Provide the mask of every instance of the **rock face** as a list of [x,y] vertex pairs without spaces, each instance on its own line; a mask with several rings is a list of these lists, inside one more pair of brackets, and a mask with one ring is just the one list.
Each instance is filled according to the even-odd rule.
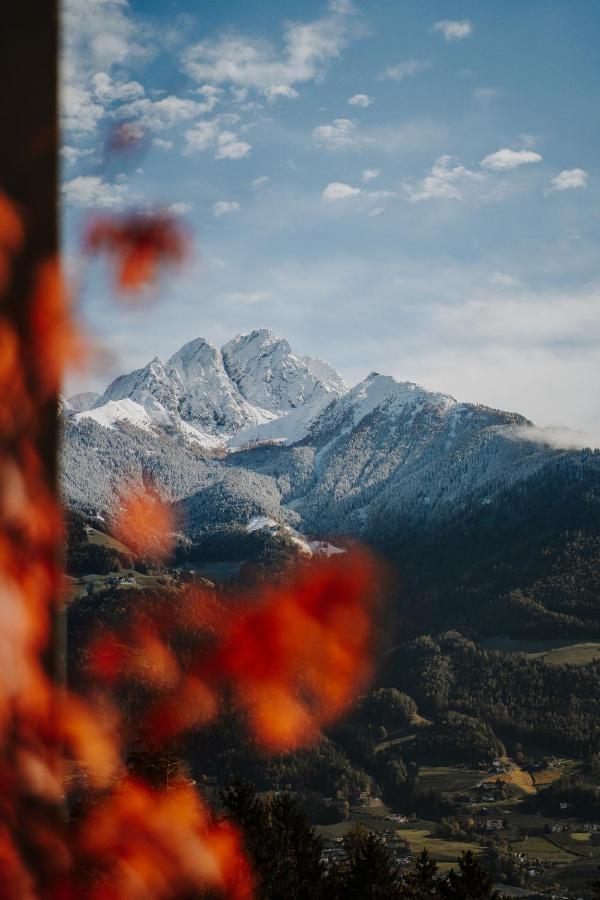
[[[534,426],[521,415],[456,401],[453,397],[373,372],[350,391],[329,365],[294,353],[286,341],[263,329],[236,337],[220,350],[200,337],[185,345],[165,363],[155,358],[145,367],[116,379],[89,409],[77,410],[76,397],[64,405],[65,435],[62,466],[64,499],[75,507],[109,512],[118,500],[124,477],[141,482],[150,477],[170,500],[183,501],[191,531],[211,522],[245,524],[262,515],[316,535],[340,532],[368,537],[439,520],[464,508],[491,503],[500,490],[533,477],[559,459],[565,466],[578,455],[570,451],[558,451],[525,438]],[[212,450],[228,451],[215,460]]]
[[316,397],[330,399],[346,392],[347,387],[339,375],[327,364],[309,357],[300,357],[291,350],[289,343],[268,330],[257,330],[247,335],[239,335],[223,347],[223,361],[228,374],[246,400],[277,415],[288,413],[308,403],[314,403]]
[[230,435],[249,425],[260,424],[274,418],[267,411],[249,403],[229,376],[225,368],[222,354],[216,347],[199,337],[185,345],[169,359],[169,364],[178,376],[182,385],[179,413],[185,421],[210,433]]
[[344,393],[348,388],[338,374],[324,362],[294,354],[287,341],[275,336],[272,331],[263,330],[236,337],[221,350],[203,338],[192,340],[172,355],[166,363],[156,358],[142,368],[114,380],[102,395],[78,395],[68,400],[63,410],[75,415],[75,420],[92,419],[107,427],[114,427],[117,422],[126,421],[139,428],[165,427],[176,430],[208,448],[227,445],[240,446],[246,443],[264,440],[296,441],[306,435],[309,424],[330,400]]

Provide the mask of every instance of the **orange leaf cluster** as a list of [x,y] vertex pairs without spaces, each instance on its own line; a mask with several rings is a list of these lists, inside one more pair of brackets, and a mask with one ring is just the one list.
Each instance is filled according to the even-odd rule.
[[[306,565],[261,595],[227,608],[210,593],[189,589],[180,615],[165,606],[154,617],[135,615],[119,633],[100,634],[87,650],[94,685],[87,699],[69,693],[60,678],[60,655],[52,644],[61,628],[56,602],[62,583],[59,559],[62,541],[61,512],[40,450],[44,440],[42,411],[55,400],[66,360],[81,351],[56,261],[43,261],[33,275],[32,297],[22,299],[28,315],[18,324],[2,311],[2,293],[11,282],[11,267],[23,244],[24,230],[16,208],[0,194],[0,480],[0,874],[2,900],[113,900],[168,900],[208,890],[239,900],[253,896],[253,880],[237,831],[228,823],[215,820],[193,785],[183,777],[166,790],[127,775],[124,759],[132,726],[118,712],[115,696],[122,681],[139,682],[149,696],[137,726],[149,746],[158,748],[188,729],[214,720],[224,698],[233,698],[259,743],[266,749],[286,749],[315,738],[321,728],[344,711],[370,674],[374,561],[362,551]],[[185,251],[185,237],[169,218],[138,217],[96,220],[87,236],[89,252],[107,251],[115,260],[119,288],[133,291],[152,279],[164,263],[180,261]],[[173,521],[155,489],[128,492],[114,528],[139,554],[160,559],[171,546]],[[82,805],[66,826],[63,805],[65,793],[83,791]],[[178,651],[177,635],[183,629],[188,640],[185,656]],[[76,767],[76,783],[65,777],[65,758]]]
[[[252,736],[267,750],[284,750],[316,740],[322,728],[345,711],[370,677],[373,639],[375,564],[369,553],[356,549],[346,555],[305,562],[293,575],[255,598],[226,607],[215,602],[210,593],[193,588],[187,591],[188,602],[182,610],[170,608],[151,620],[137,615],[124,631],[103,634],[90,645],[90,667],[96,678],[110,684],[133,678],[160,689],[157,702],[150,704],[143,724],[145,733],[165,741],[188,729],[211,721],[217,714],[225,695],[232,696],[237,708],[245,714]],[[203,648],[183,664],[170,649],[182,627]],[[207,632],[212,636],[208,648],[201,638]]]
[[121,293],[128,294],[139,292],[155,281],[160,271],[167,266],[181,263],[187,256],[189,243],[185,231],[175,218],[166,214],[144,214],[135,213],[120,217],[99,217],[93,220],[88,228],[83,247],[90,255],[107,254],[111,260],[114,268],[116,286]]
[[159,560],[169,556],[172,547],[174,523],[172,514],[169,507],[160,497],[156,489],[152,487],[135,487],[131,489],[124,488],[125,496],[112,524],[112,531],[115,537],[130,546],[139,555]]
[[117,898],[136,900],[175,898],[185,895],[198,886],[222,890],[231,900],[245,900],[252,897],[252,877],[243,853],[238,833],[227,823],[215,821],[209,814],[194,788],[188,784],[179,784],[168,791],[152,789],[140,781],[129,779],[95,808],[85,820],[76,837],[78,853],[96,867],[96,877],[84,895],[91,900],[113,900]]

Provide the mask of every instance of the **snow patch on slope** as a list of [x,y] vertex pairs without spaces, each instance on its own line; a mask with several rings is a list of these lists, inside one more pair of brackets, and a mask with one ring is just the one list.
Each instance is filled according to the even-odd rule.
[[120,422],[126,422],[144,431],[152,431],[155,423],[143,406],[128,398],[118,400],[110,400],[98,407],[75,414],[72,419],[77,423],[84,419],[92,419],[100,425],[107,428],[113,428]]
[[295,354],[287,341],[278,337],[271,330],[262,329],[239,335],[222,347],[224,365],[230,378],[238,387],[242,395],[251,403],[278,415],[289,413],[320,396],[332,399],[346,391],[347,387],[339,375],[324,362]]
[[274,533],[281,531],[295,544],[299,547],[302,552],[309,556],[318,555],[331,556],[345,553],[345,550],[323,541],[308,541],[298,532],[288,525],[277,522],[276,520],[266,516],[257,516],[252,518],[245,528],[250,533],[264,530]]

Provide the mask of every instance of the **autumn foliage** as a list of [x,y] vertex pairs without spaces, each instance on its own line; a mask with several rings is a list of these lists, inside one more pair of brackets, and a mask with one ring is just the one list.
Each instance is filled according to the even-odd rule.
[[[217,820],[193,785],[183,776],[167,787],[128,773],[125,759],[133,738],[143,740],[150,753],[159,752],[185,731],[213,721],[226,701],[239,711],[253,739],[267,751],[281,751],[317,738],[321,728],[343,713],[370,676],[375,568],[369,555],[359,550],[302,566],[266,590],[225,607],[213,593],[189,587],[180,614],[168,608],[153,615],[133,615],[120,630],[97,632],[86,651],[88,684],[85,697],[69,693],[62,682],[60,658],[60,594],[61,510],[40,455],[39,407],[57,395],[65,363],[81,354],[81,342],[72,324],[57,262],[47,259],[35,274],[26,329],[18,331],[0,307],[0,423],[3,439],[0,454],[0,800],[0,896],[7,899],[70,898],[141,900],[182,897],[207,888],[239,900],[253,896],[254,881],[237,831],[229,822]],[[155,278],[160,267],[183,258],[185,240],[169,220],[144,216],[123,220],[105,219],[93,221],[86,240],[89,252],[107,252],[114,263],[120,289],[131,290]],[[146,556],[162,557],[172,540],[172,518],[156,489],[127,493],[115,522],[115,531]],[[11,261],[25,239],[20,217],[8,199],[0,196],[0,291],[11,279]],[[143,684],[146,696],[135,722],[127,721],[115,698],[124,681]],[[187,653],[181,654],[177,638],[183,628],[187,635]],[[77,786],[78,802],[73,813],[73,785]],[[66,816],[65,796],[72,812]]]
[[113,268],[116,287],[125,296],[135,295],[154,282],[161,271],[166,267],[179,264],[186,258],[189,247],[188,237],[183,227],[174,217],[167,214],[130,213],[120,217],[112,216],[96,217],[89,223],[84,242],[84,250],[91,255],[102,254],[108,256]]

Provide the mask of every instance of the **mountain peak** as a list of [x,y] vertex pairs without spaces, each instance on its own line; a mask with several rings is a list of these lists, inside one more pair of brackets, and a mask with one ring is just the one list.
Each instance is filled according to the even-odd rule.
[[247,401],[279,415],[285,414],[319,398],[330,400],[344,392],[347,388],[339,375],[326,363],[297,355],[292,350],[287,340],[279,337],[270,329],[260,329],[247,334],[237,336],[222,347],[223,359],[226,371]]

